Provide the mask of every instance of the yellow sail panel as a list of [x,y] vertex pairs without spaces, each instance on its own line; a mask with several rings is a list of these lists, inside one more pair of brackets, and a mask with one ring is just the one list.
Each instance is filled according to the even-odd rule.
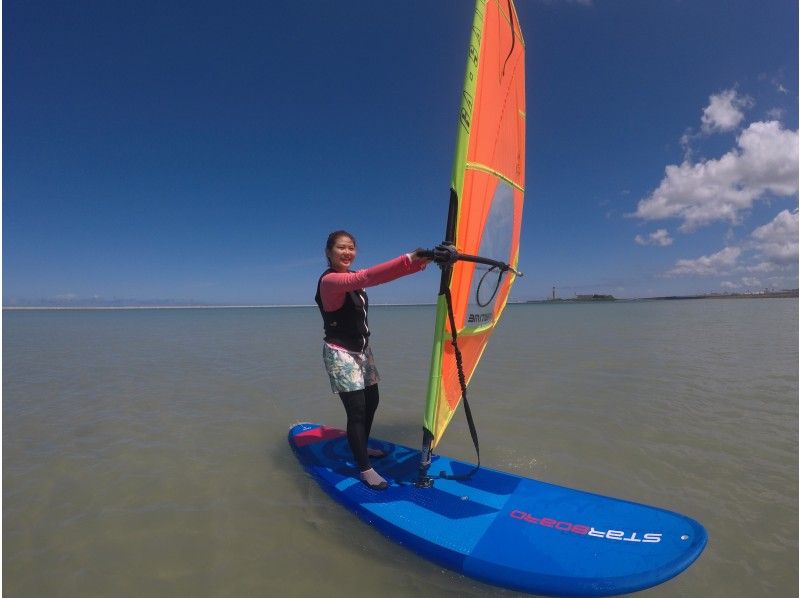
[[[517,266],[523,203],[525,167],[525,109],[524,44],[514,4],[508,0],[477,0],[466,72],[452,182],[451,217],[446,237],[461,254],[482,256],[509,264],[513,269]],[[515,274],[460,260],[443,277],[443,290],[448,289],[451,297],[458,344],[463,362],[463,373],[468,384],[487,345],[488,340],[506,304]],[[461,389],[446,302],[440,295],[424,425],[432,437],[431,448],[437,445],[461,400]]]

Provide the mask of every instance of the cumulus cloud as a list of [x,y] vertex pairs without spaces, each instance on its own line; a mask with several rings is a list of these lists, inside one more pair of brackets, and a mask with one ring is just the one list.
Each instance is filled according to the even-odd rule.
[[751,234],[755,250],[762,257],[767,260],[767,264],[789,265],[798,262],[798,209],[793,211],[783,210],[771,222],[755,229]]
[[709,104],[703,111],[701,118],[701,129],[697,133],[693,127],[687,128],[680,140],[684,153],[684,161],[691,160],[694,152],[692,145],[697,140],[716,133],[722,133],[736,130],[744,119],[744,109],[752,107],[755,102],[748,96],[740,96],[734,88],[709,96]]
[[722,281],[720,285],[723,289],[734,290],[745,288],[755,288],[759,289],[763,288],[763,283],[759,279],[750,277],[742,277],[739,282],[729,281]]
[[744,109],[753,105],[753,101],[748,97],[739,96],[734,88],[709,97],[709,105],[704,110],[701,118],[702,130],[706,134],[731,131],[737,128],[744,118]]
[[760,280],[756,278],[750,277],[744,277],[740,280],[744,286],[753,287],[759,287],[763,285]]
[[761,290],[767,285],[759,279],[751,277],[742,277],[738,282],[730,281],[723,281],[720,285],[722,288],[730,290],[743,290],[752,289]]
[[730,273],[735,267],[742,250],[737,247],[727,247],[722,250],[709,256],[704,256],[694,259],[682,259],[677,261],[674,268],[667,272],[667,276],[678,276],[682,275],[699,276],[715,276],[724,275]]
[[[688,160],[679,165],[669,165],[659,186],[651,195],[639,201],[634,216],[646,220],[678,218],[683,220],[679,230],[687,232],[716,221],[739,222],[740,214],[751,207],[755,201],[771,195],[786,197],[796,194],[798,190],[798,132],[784,129],[778,121],[754,122],[737,137],[737,146],[720,158],[693,163]],[[715,122],[720,122],[721,116],[715,112]]]
[[659,229],[645,237],[641,235],[636,235],[635,242],[640,245],[668,246],[672,244],[673,240],[666,229]]
[[759,263],[743,267],[744,271],[751,273],[768,273],[773,272],[779,268],[775,264],[768,262],[759,262]]
[[[680,259],[665,275],[669,277],[684,276],[709,276],[742,277],[736,282],[728,280],[721,283],[725,288],[760,287],[764,283],[761,277],[766,276],[766,280],[783,284],[789,281],[798,259],[798,209],[793,211],[783,210],[770,222],[756,228],[740,246],[728,246],[714,254],[693,259]],[[779,276],[769,276],[779,272]]]
[[781,120],[785,116],[786,112],[783,108],[773,108],[767,111],[767,117],[772,120]]

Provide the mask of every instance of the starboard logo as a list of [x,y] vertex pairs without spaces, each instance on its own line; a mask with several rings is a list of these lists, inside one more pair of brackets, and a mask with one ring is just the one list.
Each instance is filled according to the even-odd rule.
[[471,324],[480,324],[487,323],[492,321],[492,313],[491,312],[487,313],[475,314],[472,313],[468,314],[467,322]]
[[515,509],[510,512],[510,517],[520,521],[561,531],[610,540],[644,543],[659,543],[662,537],[662,533],[644,533],[639,537],[640,532],[628,532],[621,530],[599,530],[592,526],[577,524],[545,517],[536,517],[526,512]]

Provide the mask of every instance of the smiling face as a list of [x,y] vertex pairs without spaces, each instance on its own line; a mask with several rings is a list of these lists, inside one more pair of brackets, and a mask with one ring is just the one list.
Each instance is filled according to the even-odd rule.
[[354,240],[349,235],[338,235],[334,241],[330,249],[326,251],[327,256],[329,260],[332,269],[337,272],[347,272],[350,266],[355,259],[356,255],[356,248]]

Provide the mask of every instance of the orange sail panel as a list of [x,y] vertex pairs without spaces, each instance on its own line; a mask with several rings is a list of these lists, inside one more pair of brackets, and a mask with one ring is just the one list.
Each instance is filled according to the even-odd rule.
[[[509,0],[478,0],[476,4],[466,70],[451,186],[451,205],[446,240],[453,243],[459,253],[487,257],[517,267],[523,205],[525,164],[525,105],[524,42],[514,4]],[[471,262],[459,261],[443,273],[442,291],[439,297],[424,426],[432,438],[431,449],[437,445],[461,400],[461,392],[444,291],[449,288],[465,378],[468,383],[506,304],[515,273]]]

